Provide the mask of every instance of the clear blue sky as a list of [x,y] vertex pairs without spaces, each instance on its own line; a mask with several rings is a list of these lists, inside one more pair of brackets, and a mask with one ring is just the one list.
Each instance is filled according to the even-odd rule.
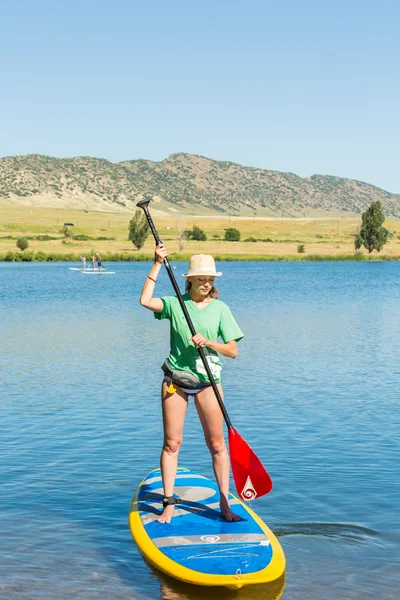
[[316,173],[350,177],[368,182],[392,192],[400,193],[399,145],[400,139],[400,3],[396,0],[325,0],[237,1],[213,0],[114,1],[90,0],[6,0],[1,3],[0,34],[1,70],[0,115],[0,156],[35,153],[61,157],[84,155],[105,158],[115,162],[127,159],[146,158],[158,161],[175,152],[187,152],[262,168],[293,172],[303,177]]

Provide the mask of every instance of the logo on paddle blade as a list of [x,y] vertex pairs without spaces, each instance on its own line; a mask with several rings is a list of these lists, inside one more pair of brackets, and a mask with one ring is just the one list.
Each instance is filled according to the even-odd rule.
[[254,488],[254,487],[250,478],[250,476],[248,476],[244,487],[240,495],[241,495],[242,499],[247,500],[252,500],[256,498],[257,497],[257,493]]

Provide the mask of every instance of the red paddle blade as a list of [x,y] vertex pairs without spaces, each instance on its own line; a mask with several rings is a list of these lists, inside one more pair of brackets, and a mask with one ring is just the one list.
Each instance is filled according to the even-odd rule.
[[238,433],[232,426],[229,430],[229,446],[231,463],[234,481],[238,494],[242,500],[247,501],[257,498],[269,493],[272,488],[272,481],[266,470],[256,455],[244,439]]

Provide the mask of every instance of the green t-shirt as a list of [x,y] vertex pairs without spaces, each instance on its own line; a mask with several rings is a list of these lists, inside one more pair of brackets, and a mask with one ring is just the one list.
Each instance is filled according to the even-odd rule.
[[[181,307],[177,296],[168,296],[161,298],[163,304],[163,309],[161,313],[154,312],[155,319],[160,320],[166,318],[170,320],[170,340],[171,346],[169,360],[172,369],[189,372],[196,376],[200,381],[208,382],[209,380],[201,358],[193,342],[189,340],[192,336]],[[202,309],[197,308],[187,292],[182,296],[196,332],[202,334],[206,339],[217,341],[219,337],[226,343],[233,340],[238,341],[244,337],[229,308],[224,302],[214,298]],[[219,382],[222,365],[217,352],[207,347],[203,347],[208,362],[212,373],[217,383]]]

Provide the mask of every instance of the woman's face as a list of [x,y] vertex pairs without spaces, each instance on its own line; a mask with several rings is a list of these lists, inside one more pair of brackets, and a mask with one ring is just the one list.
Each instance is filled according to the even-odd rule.
[[189,282],[191,282],[192,286],[192,290],[197,294],[203,296],[207,296],[211,290],[214,284],[215,276],[197,276],[193,277],[188,277]]

